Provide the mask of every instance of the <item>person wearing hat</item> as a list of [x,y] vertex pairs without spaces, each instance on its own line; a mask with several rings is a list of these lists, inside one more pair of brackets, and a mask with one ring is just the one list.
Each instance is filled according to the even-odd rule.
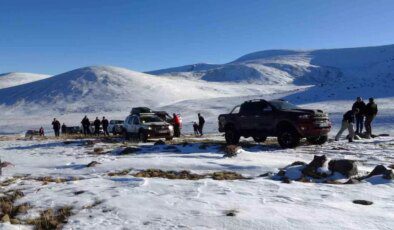
[[348,111],[343,115],[343,117],[342,124],[340,129],[335,138],[335,141],[338,141],[342,134],[347,128],[349,132],[349,139],[348,137],[349,142],[353,142],[353,139],[355,135],[354,130],[353,124],[355,121],[355,117],[359,112],[360,111],[356,108],[353,109]]
[[357,97],[356,102],[355,101],[351,109],[356,109],[356,107],[359,111],[359,112],[356,116],[356,134],[361,134],[363,130],[364,118],[364,112],[366,105],[362,99],[361,97]]
[[376,103],[374,102],[374,98],[369,98],[369,102],[366,106],[364,111],[366,119],[365,120],[366,138],[371,138],[372,134],[372,128],[371,124],[378,112],[378,108]]

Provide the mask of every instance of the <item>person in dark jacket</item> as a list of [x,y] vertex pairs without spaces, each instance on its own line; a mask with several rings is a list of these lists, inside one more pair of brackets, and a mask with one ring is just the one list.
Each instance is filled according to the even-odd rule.
[[41,136],[45,136],[44,128],[41,126],[39,130],[39,135]]
[[97,116],[95,120],[93,123],[95,130],[94,128],[94,133],[98,136],[99,136],[100,126],[101,122],[98,118]]
[[203,129],[205,122],[205,120],[203,116],[199,113],[198,114],[198,118],[199,124],[198,122],[199,128],[199,132],[202,137],[203,134]]
[[67,127],[64,122],[63,125],[61,127],[61,131],[63,135],[66,134],[67,130],[66,131]]
[[60,131],[59,133],[61,125],[59,121],[55,118],[54,119],[52,123],[53,129],[55,133],[55,136],[58,137],[60,136]]
[[194,133],[196,137],[197,136],[200,135],[199,131],[199,127],[197,123],[195,121],[193,124]]
[[104,117],[103,117],[101,122],[102,124],[104,135],[110,136],[109,135],[108,128],[109,124],[108,120]]
[[356,108],[346,112],[343,116],[342,124],[340,129],[335,138],[335,141],[338,141],[342,134],[347,128],[349,132],[349,142],[353,142],[353,139],[355,135],[353,125],[355,121],[355,117],[359,112],[360,111]]
[[366,117],[365,121],[366,137],[367,138],[371,138],[372,134],[372,128],[371,124],[378,112],[378,108],[376,103],[374,102],[374,98],[369,98],[369,103],[366,105],[365,110],[364,112]]
[[85,136],[89,134],[89,135],[91,134],[90,129],[90,122],[87,116],[85,114],[85,116],[81,122],[81,123],[83,127],[83,132]]
[[361,134],[363,130],[364,118],[364,114],[366,105],[362,99],[361,97],[357,97],[356,102],[353,104],[352,109],[358,109],[359,111],[355,118],[356,118],[356,134]]

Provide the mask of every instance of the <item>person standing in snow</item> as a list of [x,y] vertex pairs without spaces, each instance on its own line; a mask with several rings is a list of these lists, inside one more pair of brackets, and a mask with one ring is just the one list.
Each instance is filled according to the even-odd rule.
[[66,133],[67,126],[66,126],[64,122],[63,125],[61,127],[61,131],[64,136]]
[[335,141],[338,141],[342,134],[347,128],[349,132],[349,142],[353,142],[353,139],[355,135],[354,130],[353,124],[355,121],[355,117],[359,112],[360,111],[356,108],[346,112],[343,116],[342,124],[340,129],[335,138]]
[[39,130],[39,135],[41,136],[45,136],[44,130],[42,126],[41,126]]
[[98,118],[97,116],[93,124],[95,129],[94,131],[95,135],[99,136],[99,131],[101,122]]
[[180,137],[180,133],[181,123],[179,116],[177,114],[173,113],[173,117],[174,131],[174,136],[176,137]]
[[87,116],[85,114],[85,116],[81,122],[81,123],[83,127],[83,132],[85,136],[89,134],[89,135],[91,134],[90,129],[90,122]]
[[364,118],[364,113],[366,105],[362,99],[361,97],[357,97],[356,102],[355,101],[352,107],[353,110],[358,108],[359,112],[356,116],[356,134],[361,134],[363,130]]
[[203,129],[205,122],[205,120],[203,116],[199,113],[198,114],[198,118],[199,124],[198,122],[199,128],[199,132],[202,137],[203,134]]
[[195,122],[193,122],[193,127],[195,136],[198,136],[200,134],[199,131],[199,127],[197,123]]
[[56,137],[59,137],[60,135],[60,131],[59,133],[60,129],[60,125],[61,126],[59,121],[55,118],[54,119],[52,123],[53,129]]
[[109,135],[108,128],[109,124],[108,120],[104,117],[103,117],[101,122],[102,124],[104,135],[110,136]]
[[366,138],[371,138],[372,134],[372,129],[371,124],[378,112],[378,108],[376,103],[374,102],[374,98],[369,98],[369,103],[366,105],[365,112],[366,119],[365,120]]

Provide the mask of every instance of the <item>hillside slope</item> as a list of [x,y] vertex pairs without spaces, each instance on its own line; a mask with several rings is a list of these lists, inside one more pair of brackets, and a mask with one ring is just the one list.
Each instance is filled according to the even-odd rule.
[[328,84],[345,84],[351,87],[367,86],[369,84],[394,85],[394,45],[386,45],[388,46],[317,50],[304,51],[288,50],[269,50],[251,53],[243,56],[230,63],[219,65],[210,65],[210,68],[186,71],[180,72],[175,68],[153,71],[158,74],[169,76],[176,76],[195,75],[206,81],[219,82],[245,82],[261,84],[288,84],[305,85]]
[[44,79],[50,77],[50,75],[38,74],[31,73],[11,72],[12,73],[8,73],[0,74],[0,89],[11,87],[36,81]]

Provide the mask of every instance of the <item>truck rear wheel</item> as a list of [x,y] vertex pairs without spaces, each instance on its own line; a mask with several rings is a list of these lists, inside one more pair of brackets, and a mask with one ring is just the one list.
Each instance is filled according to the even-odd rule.
[[237,131],[233,128],[228,128],[227,130],[226,128],[225,135],[225,139],[227,144],[231,145],[235,145],[239,143],[240,137],[240,136]]
[[290,128],[286,129],[284,129],[281,131],[280,132],[277,138],[278,138],[279,145],[283,148],[294,148],[298,146],[300,142],[300,138],[301,139],[298,133],[294,130]]
[[323,144],[328,140],[328,136],[326,135],[321,135],[323,136],[311,137],[307,137],[307,141],[311,144],[321,145]]
[[258,143],[262,143],[266,141],[267,137],[265,136],[257,136],[253,137],[253,140]]

